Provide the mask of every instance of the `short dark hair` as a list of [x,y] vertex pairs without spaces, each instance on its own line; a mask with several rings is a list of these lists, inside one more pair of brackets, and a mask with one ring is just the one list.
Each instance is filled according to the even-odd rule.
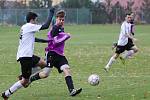
[[33,20],[37,17],[39,16],[35,13],[33,12],[28,12],[26,16],[26,21],[29,22],[30,22],[31,19],[33,19]]
[[64,10],[60,10],[56,12],[56,17],[60,17],[61,18],[65,17],[65,11]]
[[128,12],[127,11],[126,16],[129,15],[129,17],[132,13],[133,12]]

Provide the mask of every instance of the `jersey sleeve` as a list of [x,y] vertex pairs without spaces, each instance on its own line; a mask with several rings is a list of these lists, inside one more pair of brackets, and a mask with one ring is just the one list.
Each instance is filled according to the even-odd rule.
[[33,24],[29,30],[31,32],[38,32],[42,26],[43,25],[39,25],[35,24],[34,25]]
[[39,31],[42,26],[43,25],[35,25],[37,24],[33,25],[32,30],[34,32],[35,32]]
[[121,27],[122,34],[126,34],[127,32],[125,23],[123,23]]
[[125,28],[126,26],[125,31],[126,29],[126,34],[129,34],[130,36],[131,30],[131,24],[126,24]]
[[53,42],[57,44],[60,43],[61,43],[65,41],[70,38],[70,35],[66,33],[62,32],[63,33],[59,33],[59,35],[54,37]]

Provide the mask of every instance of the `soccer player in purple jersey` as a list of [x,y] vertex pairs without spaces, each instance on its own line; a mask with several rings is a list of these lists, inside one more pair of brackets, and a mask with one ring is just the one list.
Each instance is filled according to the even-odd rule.
[[48,39],[51,40],[48,44],[49,45],[45,48],[46,54],[47,66],[43,69],[44,70],[40,72],[31,77],[30,80],[32,82],[36,80],[41,79],[48,77],[50,73],[52,68],[54,67],[57,68],[58,72],[61,73],[63,72],[70,95],[71,96],[75,96],[81,92],[82,90],[82,88],[76,89],[74,87],[72,78],[68,61],[65,56],[64,53],[65,41],[69,39],[70,37],[70,33],[65,33],[64,30],[64,23],[65,11],[63,10],[61,10],[56,13],[56,22],[51,29],[49,33],[48,31]]

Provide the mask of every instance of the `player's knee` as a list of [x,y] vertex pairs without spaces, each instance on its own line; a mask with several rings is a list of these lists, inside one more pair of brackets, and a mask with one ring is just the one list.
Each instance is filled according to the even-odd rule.
[[50,75],[48,74],[43,72],[43,73],[40,74],[40,77],[42,78],[46,78]]
[[70,70],[66,69],[68,70],[65,70],[63,71],[65,76],[71,76]]
[[134,48],[134,52],[137,53],[139,51],[137,47],[135,50]]
[[40,77],[43,78],[47,78],[49,75],[51,71],[51,68],[49,68],[45,67],[41,73],[40,71]]
[[47,65],[45,61],[44,60],[40,60],[38,64],[37,65],[41,68],[43,68]]
[[61,66],[61,70],[63,71],[65,76],[70,76],[71,75],[70,70],[70,69],[69,65],[65,64],[66,65]]
[[112,57],[115,59],[117,59],[119,56],[118,52],[117,54],[116,52]]

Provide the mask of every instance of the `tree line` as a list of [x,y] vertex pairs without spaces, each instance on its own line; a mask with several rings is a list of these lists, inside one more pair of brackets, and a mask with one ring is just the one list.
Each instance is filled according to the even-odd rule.
[[[127,1],[127,5],[126,7],[120,6],[122,5],[118,2],[112,5],[112,0],[105,0],[105,3],[101,2],[98,0],[95,2],[90,1],[92,0],[65,0],[58,5],[55,5],[62,8],[72,8],[70,9],[75,8],[85,8],[90,9],[90,10],[92,14],[92,23],[114,23],[118,22],[120,23],[123,19],[124,21],[124,15],[128,12],[132,12],[132,8],[134,4],[134,1]],[[0,8],[3,9],[7,9],[18,8],[16,9],[24,8],[37,9],[41,9],[48,8],[52,7],[52,1],[50,0],[34,0],[30,1],[28,5],[26,4],[26,0],[22,0],[22,2],[12,1],[1,0],[0,3]],[[140,20],[144,21],[143,20],[147,23],[150,23],[150,0],[143,0],[142,7],[141,5],[140,11],[136,12],[136,14],[141,18],[144,18],[142,19]]]

